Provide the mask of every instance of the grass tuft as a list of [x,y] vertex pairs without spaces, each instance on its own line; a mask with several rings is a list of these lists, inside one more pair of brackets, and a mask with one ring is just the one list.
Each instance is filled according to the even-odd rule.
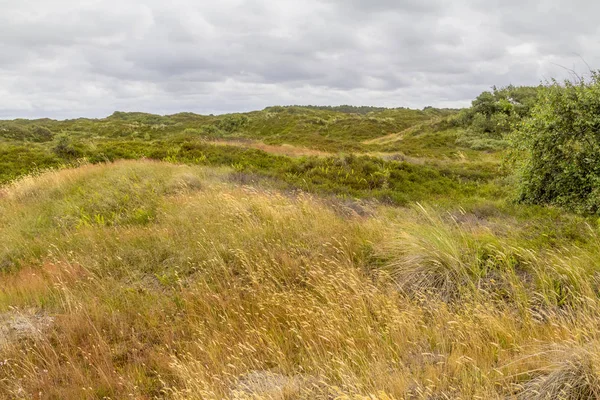
[[600,398],[600,348],[596,341],[583,346],[578,346],[573,343],[555,346],[544,352],[543,356],[550,358],[550,363],[541,370],[532,373],[536,377],[524,384],[519,396],[520,399],[544,400],[554,399],[569,400],[593,399]]

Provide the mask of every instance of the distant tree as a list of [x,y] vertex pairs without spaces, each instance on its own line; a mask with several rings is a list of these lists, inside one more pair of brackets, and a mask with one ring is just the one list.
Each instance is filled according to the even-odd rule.
[[500,138],[510,131],[513,124],[528,116],[537,98],[539,87],[517,87],[510,85],[504,88],[493,87],[492,91],[486,91],[480,94],[472,103],[471,108],[467,109],[462,112],[461,118],[463,126],[470,128],[481,134],[487,134],[493,137]]
[[482,93],[474,100],[470,108],[462,110],[456,120],[456,124],[464,129],[458,137],[457,144],[479,150],[497,150],[507,147],[505,137],[524,118],[529,116],[538,95],[539,87],[518,87],[510,85],[503,88],[492,87],[492,91],[486,91]]

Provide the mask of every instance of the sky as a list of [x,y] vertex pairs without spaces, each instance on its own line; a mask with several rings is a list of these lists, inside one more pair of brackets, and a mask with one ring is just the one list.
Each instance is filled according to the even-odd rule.
[[549,78],[568,78],[571,69],[581,74],[600,67],[600,2],[585,0],[181,0],[0,0],[0,118],[51,118],[104,117],[117,110],[171,114],[184,111],[215,114],[255,110],[274,105],[367,105],[391,107],[466,107],[474,97],[494,85],[535,85]]

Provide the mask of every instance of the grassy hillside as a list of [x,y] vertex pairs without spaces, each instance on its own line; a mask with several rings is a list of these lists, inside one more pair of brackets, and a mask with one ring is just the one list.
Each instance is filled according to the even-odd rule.
[[218,116],[202,116],[189,113],[161,116],[139,113],[115,113],[106,119],[92,120],[83,119],[66,121],[40,120],[35,121],[21,120],[0,122],[0,183],[9,181],[32,172],[53,168],[126,159],[149,159],[188,164],[235,168],[248,182],[268,180],[280,189],[305,191],[349,198],[370,198],[401,205],[414,201],[436,198],[442,201],[449,198],[502,196],[504,192],[492,182],[502,177],[498,154],[459,147],[456,143],[459,130],[451,120],[457,111],[432,109],[418,110],[356,108],[346,107],[336,108],[296,107],[271,107],[259,112]]
[[533,208],[512,209],[501,201],[444,210],[417,205],[406,208],[275,190],[269,183],[239,184],[240,173],[230,168],[187,166],[147,161],[127,161],[114,164],[82,166],[23,179],[3,188],[0,197],[0,288],[0,317],[10,329],[0,330],[0,395],[5,398],[160,398],[185,399],[256,398],[307,398],[395,399],[406,398],[558,398],[562,390],[572,399],[597,390],[599,298],[596,266],[600,259],[598,230],[581,218]]
[[554,207],[514,203],[519,183],[503,160],[511,126],[531,115],[529,102],[539,88],[508,88],[481,95],[469,110],[419,110],[360,107],[273,107],[252,113],[209,116],[184,113],[167,116],[119,112],[102,119],[0,121],[0,398],[15,399],[437,399],[585,399],[600,397],[600,273],[600,226],[595,217],[572,214]]
[[[119,159],[144,157],[164,160],[173,155],[180,156],[182,146],[204,146],[211,152],[221,151],[227,154],[231,149],[215,149],[209,145],[243,141],[266,145],[289,145],[330,155],[349,153],[371,154],[379,151],[397,157],[408,156],[441,159],[455,159],[470,151],[452,144],[457,132],[433,135],[449,127],[443,126],[432,129],[416,129],[414,134],[401,136],[402,143],[379,145],[371,140],[397,134],[424,124],[428,127],[441,119],[454,115],[457,111],[430,109],[422,110],[388,109],[360,114],[303,107],[273,107],[257,112],[216,116],[204,116],[188,113],[162,116],[139,113],[115,113],[108,118],[97,120],[82,119],[65,121],[41,120],[0,121],[0,183],[28,173],[34,165],[40,168],[52,167],[85,158],[93,162]],[[201,163],[202,157],[193,161]],[[470,155],[477,156],[471,150]]]

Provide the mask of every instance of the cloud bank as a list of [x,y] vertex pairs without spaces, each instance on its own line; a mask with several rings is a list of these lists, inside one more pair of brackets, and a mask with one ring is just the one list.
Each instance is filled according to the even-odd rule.
[[492,85],[535,84],[547,78],[569,76],[563,66],[584,73],[589,65],[600,68],[600,28],[596,16],[600,14],[600,2],[573,0],[551,0],[540,2],[505,0],[290,0],[171,0],[77,0],[0,0],[0,118],[33,117],[69,118],[106,116],[116,110],[165,114],[178,112],[219,113],[251,110],[279,104],[362,105],[424,107],[458,107],[468,105],[471,99]]

